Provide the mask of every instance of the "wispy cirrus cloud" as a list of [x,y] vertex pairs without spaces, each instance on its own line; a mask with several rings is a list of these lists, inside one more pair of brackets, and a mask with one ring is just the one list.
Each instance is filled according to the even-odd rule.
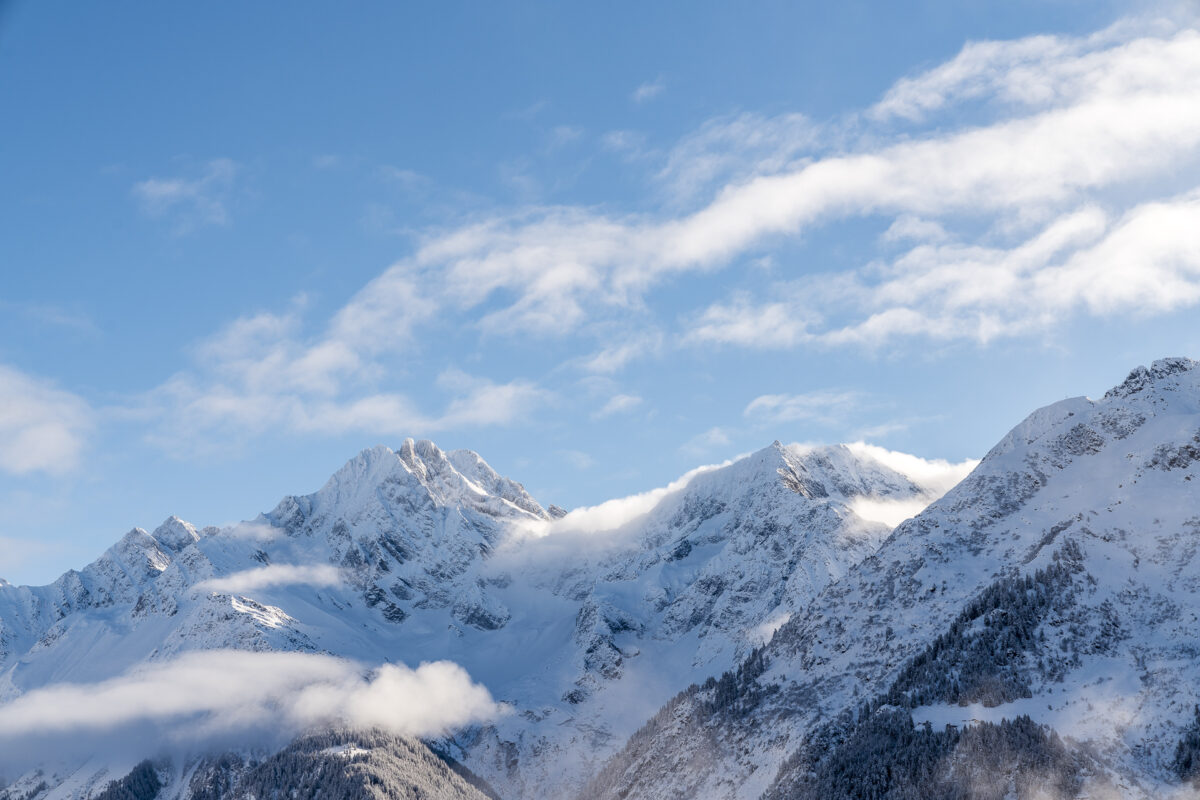
[[745,417],[771,423],[806,421],[828,423],[844,419],[848,412],[861,404],[863,397],[860,392],[824,390],[798,394],[769,394],[756,397],[746,407],[743,412]]
[[694,207],[708,197],[711,191],[745,182],[758,175],[774,174],[797,165],[800,160],[815,153],[822,138],[831,133],[799,113],[785,113],[774,116],[744,112],[709,120],[682,138],[665,155],[664,162],[654,178],[666,192],[668,197],[681,205]]
[[79,465],[88,438],[95,425],[95,413],[89,404],[79,396],[59,388],[49,381],[28,374],[9,366],[0,365],[0,469],[11,474],[22,475],[38,472],[60,475],[71,471]]
[[229,203],[238,169],[236,162],[227,158],[216,158],[208,161],[195,177],[152,177],[134,184],[132,191],[145,213],[153,217],[170,219],[178,233],[185,233],[206,225],[226,225],[229,221]]
[[635,333],[617,341],[608,343],[598,351],[584,358],[580,365],[585,371],[602,374],[609,374],[619,371],[632,362],[661,352],[664,346],[663,332],[643,327]]
[[641,84],[631,93],[630,98],[634,103],[641,104],[648,102],[660,95],[666,90],[666,82],[664,77],[659,74],[654,80]]
[[621,393],[614,395],[599,409],[593,415],[593,419],[601,419],[623,413],[628,413],[642,404],[643,398],[637,395]]
[[38,325],[72,332],[88,336],[100,336],[100,328],[89,314],[78,308],[47,303],[26,302],[22,303],[0,300],[0,310],[17,315]]
[[701,457],[706,456],[718,449],[727,447],[733,442],[729,431],[719,426],[714,426],[691,438],[680,447],[681,452],[690,457]]

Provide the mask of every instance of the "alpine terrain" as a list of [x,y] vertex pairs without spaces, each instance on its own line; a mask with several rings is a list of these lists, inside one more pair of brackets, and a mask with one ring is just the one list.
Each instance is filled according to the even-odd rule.
[[470,451],[444,452],[427,440],[362,452],[312,495],[287,497],[270,512],[237,526],[200,529],[173,517],[151,533],[135,528],[92,564],[43,587],[0,586],[0,763],[9,781],[4,800],[54,798],[394,797],[611,798],[1029,798],[1190,796],[1200,760],[1200,363],[1177,357],[1139,368],[1099,400],[1075,397],[1033,412],[951,488],[973,464],[940,465],[862,445],[819,447],[773,445],[730,463],[696,470],[664,489],[571,512],[545,507]]
[[1190,783],[1200,774],[1200,453],[1200,362],[1174,357],[1137,369],[1101,399],[1067,399],[1032,413],[997,444],[966,479],[916,517],[901,524],[876,552],[829,586],[735,669],[680,693],[635,734],[582,793],[588,798],[747,797],[827,798],[1194,797]]
[[[444,452],[430,442],[408,440],[396,451],[381,446],[359,454],[312,495],[287,497],[271,511],[239,526],[200,529],[173,517],[151,532],[134,528],[95,562],[40,588],[0,584],[0,703],[0,743],[10,784],[5,799],[97,797],[141,776],[140,791],[164,798],[258,797],[269,764],[277,778],[313,788],[330,765],[355,764],[343,792],[390,786],[410,768],[413,786],[438,786],[439,796],[564,797],[576,792],[660,706],[688,684],[729,669],[755,653],[774,631],[875,550],[890,533],[892,517],[925,505],[947,488],[944,475],[870,446],[801,447],[776,444],[728,464],[696,470],[665,489],[575,512],[543,507],[515,482],[500,476],[472,451]],[[87,699],[69,719],[44,719],[38,702],[56,692]],[[433,724],[411,707],[411,691],[389,704],[387,692],[409,680],[431,696]],[[362,732],[319,747],[299,742],[280,752],[293,735],[322,736],[349,724]],[[470,780],[456,789],[430,759],[428,745]],[[77,745],[64,732],[89,731]]]

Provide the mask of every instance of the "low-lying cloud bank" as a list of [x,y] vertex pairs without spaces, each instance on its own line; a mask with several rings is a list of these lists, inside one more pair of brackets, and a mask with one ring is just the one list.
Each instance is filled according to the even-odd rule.
[[216,592],[234,594],[240,594],[270,587],[291,585],[334,586],[342,582],[341,572],[333,565],[314,565],[310,566],[278,564],[242,571],[223,577],[209,579],[196,584],[195,590],[199,592]]
[[969,459],[958,462],[952,462],[942,459],[927,459],[861,442],[854,442],[845,446],[858,457],[868,457],[903,475],[923,490],[922,496],[909,498],[870,497],[866,496],[853,498],[849,504],[852,511],[862,518],[895,527],[905,520],[917,515],[965,478],[979,463],[979,459]]
[[861,442],[847,443],[846,447],[858,457],[868,457],[901,474],[936,498],[944,494],[960,482],[980,463],[980,459],[968,459],[958,462],[953,462],[943,459],[929,459]]
[[473,682],[462,667],[447,661],[424,663],[415,669],[389,663],[370,670],[359,663],[329,656],[293,653],[260,653],[222,650],[191,653],[93,684],[58,684],[28,692],[0,707],[0,770],[13,774],[45,762],[125,754],[143,757],[153,749],[169,752],[200,752],[248,744],[282,743],[306,729],[328,726],[379,728],[403,735],[429,737],[494,718],[505,711],[482,685]]
[[616,531],[648,515],[666,498],[684,489],[696,476],[728,466],[733,461],[726,461],[719,464],[701,466],[689,471],[679,478],[665,486],[625,497],[612,499],[596,505],[577,508],[559,519],[542,523],[526,524],[526,528],[538,536],[569,534],[589,534]]

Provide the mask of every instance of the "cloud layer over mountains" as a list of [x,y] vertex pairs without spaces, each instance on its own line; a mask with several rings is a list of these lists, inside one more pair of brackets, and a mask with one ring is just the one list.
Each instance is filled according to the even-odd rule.
[[373,669],[344,659],[321,655],[279,652],[223,651],[192,652],[94,684],[57,684],[25,693],[4,706],[0,719],[0,769],[19,769],[32,758],[144,755],[148,751],[185,752],[246,743],[280,743],[311,727],[335,725],[381,729],[409,736],[436,736],[452,728],[495,718],[506,711],[460,667],[448,661],[425,663],[415,669],[388,663]]

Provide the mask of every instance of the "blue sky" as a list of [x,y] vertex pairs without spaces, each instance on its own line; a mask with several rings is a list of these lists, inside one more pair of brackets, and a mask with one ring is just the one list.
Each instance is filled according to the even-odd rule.
[[310,492],[360,448],[414,436],[475,450],[546,502],[574,507],[662,485],[689,469],[780,441],[865,441],[931,458],[976,458],[1033,408],[1071,395],[1101,393],[1134,366],[1167,355],[1200,353],[1200,35],[1189,3],[971,2],[484,4],[0,4],[0,576],[38,583],[91,559],[131,526],[153,527],[171,513],[204,525],[251,517],[286,494]]

